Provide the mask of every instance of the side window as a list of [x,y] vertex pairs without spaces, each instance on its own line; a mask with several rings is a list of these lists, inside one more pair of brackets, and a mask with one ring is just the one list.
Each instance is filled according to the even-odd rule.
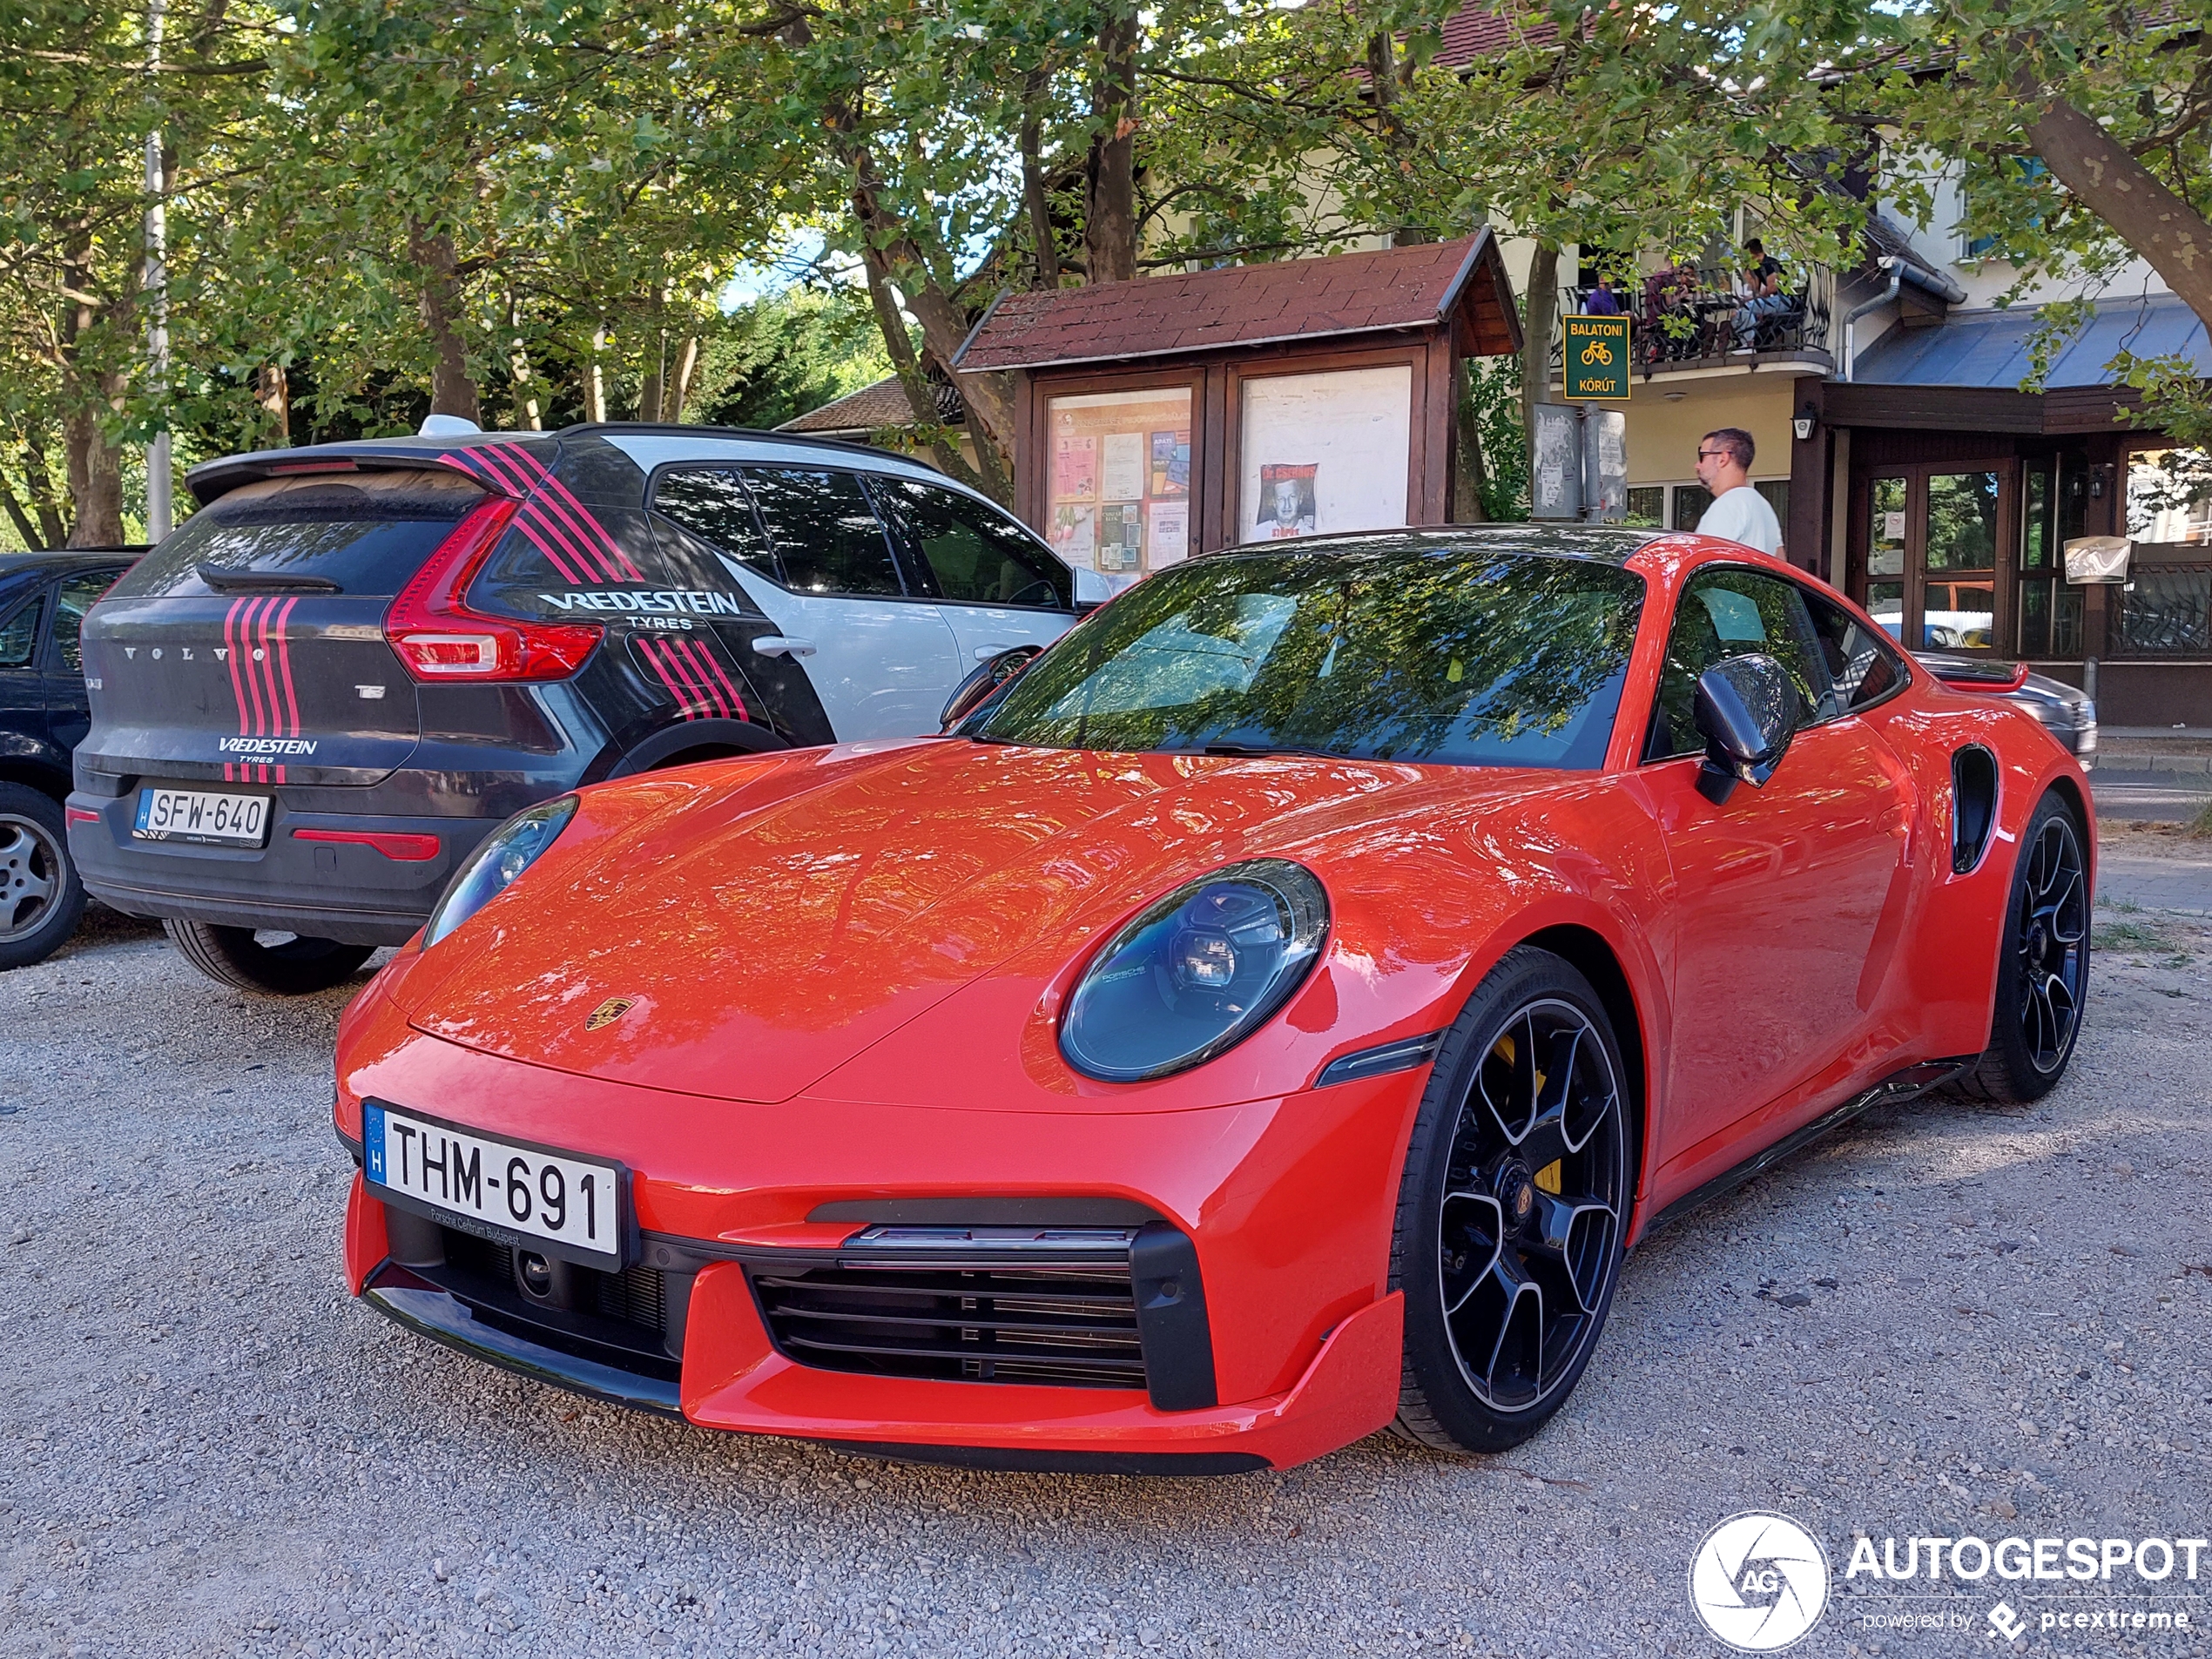
[[1669,638],[1646,759],[1654,759],[1700,752],[1704,745],[1693,720],[1696,681],[1703,671],[1729,658],[1754,653],[1771,655],[1787,670],[1799,693],[1802,723],[1812,723],[1838,713],[1824,654],[1819,648],[1802,590],[1789,581],[1757,571],[1720,567],[1694,575],[1683,592]]
[[1073,605],[1073,572],[1032,541],[1017,524],[996,510],[953,491],[915,480],[876,477],[873,492],[903,525],[913,545],[918,549],[940,597],[967,604],[1067,609]]
[[803,593],[899,596],[903,592],[885,529],[855,474],[820,469],[747,468],[744,473],[781,566],[785,585]]
[[655,482],[651,509],[705,541],[721,551],[772,578],[779,577],[774,554],[742,478],[733,469],[684,469],[661,472]]
[[0,623],[0,668],[24,668],[30,666],[38,636],[37,631],[42,601],[35,590],[32,596]]
[[60,669],[72,675],[82,673],[81,631],[84,615],[122,575],[121,569],[105,569],[75,573],[64,578],[58,585],[51,629],[55,647],[55,662]]
[[1854,711],[1882,700],[1906,678],[1889,638],[1879,631],[1868,629],[1838,605],[1817,596],[1808,596],[1807,602],[1819,649],[1834,688],[1835,713]]

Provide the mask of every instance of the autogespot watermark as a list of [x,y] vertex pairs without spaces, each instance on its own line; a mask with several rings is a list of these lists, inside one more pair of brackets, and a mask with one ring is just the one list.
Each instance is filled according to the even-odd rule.
[[[1847,1616],[1852,1627],[1866,1632],[1955,1632],[2007,1648],[2036,1631],[2130,1639],[2201,1634],[2207,1622],[2202,1609],[2191,1608],[2201,1571],[2212,1576],[2212,1540],[2197,1537],[2061,1537],[1918,1535],[1875,1537],[1857,1531],[1841,1576],[1856,1605]],[[1691,1560],[1689,1590],[1692,1606],[1710,1635],[1740,1652],[1777,1652],[1797,1644],[1815,1629],[1829,1604],[1834,1580],[1825,1547],[1804,1525],[1786,1515],[1753,1511],[1727,1518],[1706,1535]],[[1891,1605],[1868,1604],[1875,1586],[1914,1585],[1881,1597]],[[2008,1587],[1993,1607],[1984,1598],[1997,1583]]]

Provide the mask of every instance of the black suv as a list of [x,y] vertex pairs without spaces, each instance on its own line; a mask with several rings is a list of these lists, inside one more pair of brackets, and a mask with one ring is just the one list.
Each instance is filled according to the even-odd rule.
[[79,631],[86,612],[143,550],[136,548],[0,555],[0,969],[43,961],[69,938],[84,907],[85,894],[67,851],[64,802],[70,788],[71,751],[88,729],[90,719],[80,658]]
[[935,732],[947,696],[989,663],[1049,643],[1074,620],[1076,575],[1004,510],[916,462],[860,446],[686,427],[588,426],[551,434],[487,434],[462,432],[266,452],[203,465],[188,480],[202,508],[100,603],[84,631],[93,729],[77,751],[69,840],[90,892],[122,911],[163,918],[173,944],[202,971],[236,986],[296,994],[338,983],[381,944],[401,942],[419,927],[456,866],[508,815],[584,782],[736,752]]

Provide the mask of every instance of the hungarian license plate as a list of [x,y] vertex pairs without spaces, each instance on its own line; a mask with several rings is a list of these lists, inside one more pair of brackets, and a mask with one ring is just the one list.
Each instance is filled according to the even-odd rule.
[[624,1266],[624,1171],[621,1165],[509,1141],[369,1101],[362,1106],[366,1178],[379,1200],[396,1197],[439,1219],[454,1218],[463,1230],[526,1244],[535,1241],[550,1246],[550,1254],[610,1271]]
[[271,806],[269,796],[150,787],[141,790],[132,832],[133,838],[154,840],[180,840],[203,844],[256,847],[266,844]]

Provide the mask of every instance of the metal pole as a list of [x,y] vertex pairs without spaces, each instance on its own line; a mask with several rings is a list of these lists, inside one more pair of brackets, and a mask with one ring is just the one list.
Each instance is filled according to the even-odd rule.
[[[165,174],[163,130],[158,119],[147,135],[145,149],[145,287],[148,296],[148,354],[152,389],[156,396],[165,400],[170,367],[165,286]],[[146,532],[150,542],[158,543],[169,534],[173,523],[171,435],[165,425],[152,435],[146,446]],[[158,111],[162,48],[165,18],[165,0],[147,0],[146,29],[149,80]]]

